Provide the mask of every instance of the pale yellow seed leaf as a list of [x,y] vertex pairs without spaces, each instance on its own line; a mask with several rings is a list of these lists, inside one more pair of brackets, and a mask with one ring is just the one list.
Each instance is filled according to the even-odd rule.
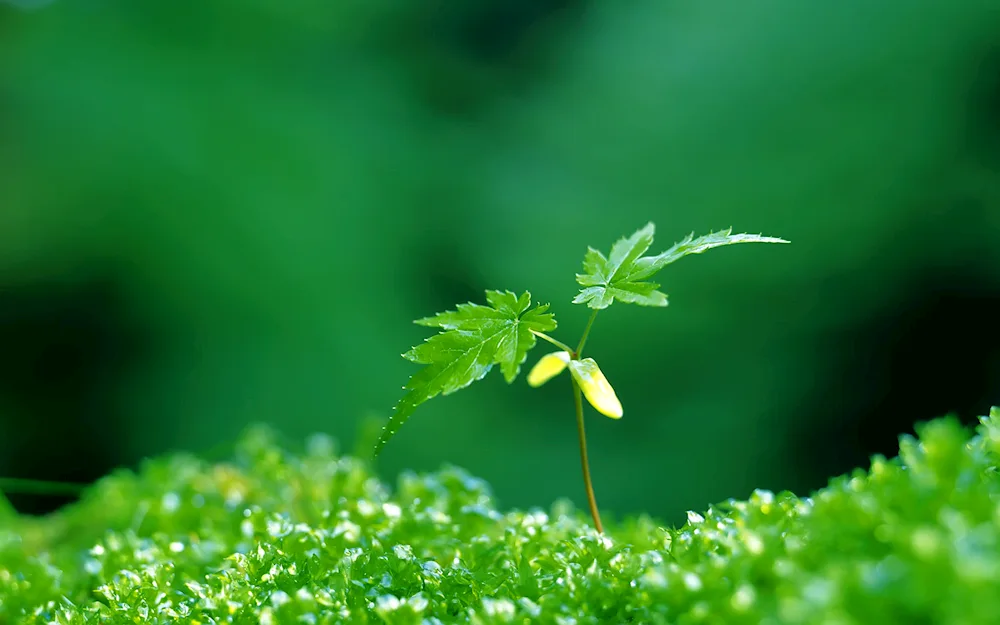
[[530,386],[535,387],[540,386],[563,371],[570,361],[570,354],[565,351],[560,351],[547,354],[540,359],[527,376],[527,381]]
[[598,411],[606,416],[616,419],[621,418],[623,414],[623,408],[614,391],[595,361],[591,358],[580,359],[569,362],[570,372],[576,380],[589,403]]

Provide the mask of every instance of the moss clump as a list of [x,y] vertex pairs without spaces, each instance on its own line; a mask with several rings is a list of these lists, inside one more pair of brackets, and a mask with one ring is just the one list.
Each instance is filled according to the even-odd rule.
[[455,468],[428,475],[403,475],[394,494],[353,458],[336,456],[325,439],[314,439],[301,455],[279,448],[265,430],[245,435],[232,462],[212,464],[182,454],[148,462],[137,475],[125,472],[103,479],[77,504],[45,519],[5,519],[0,534],[0,623],[385,623],[577,623],[823,623],[967,623],[1000,623],[1000,411],[994,410],[972,437],[951,418],[924,424],[917,439],[903,437],[897,459],[875,458],[869,471],[837,478],[809,499],[757,490],[747,501],[731,500],[695,515],[680,529],[661,528],[648,519],[633,519],[599,536],[572,510],[498,513],[485,483]]

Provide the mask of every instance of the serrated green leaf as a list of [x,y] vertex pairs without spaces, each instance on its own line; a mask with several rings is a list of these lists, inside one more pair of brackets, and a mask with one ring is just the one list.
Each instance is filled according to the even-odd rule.
[[415,321],[419,325],[441,328],[440,332],[403,354],[404,359],[426,366],[411,377],[404,389],[408,391],[398,404],[375,445],[376,456],[420,404],[438,395],[447,395],[463,388],[484,377],[497,364],[508,384],[516,378],[529,350],[537,343],[532,331],[547,332],[556,329],[556,323],[546,304],[531,309],[530,292],[517,296],[512,292],[486,291],[487,306],[471,303],[458,305],[454,311],[448,311]]
[[741,233],[733,235],[731,227],[717,232],[713,232],[695,239],[693,232],[663,253],[638,259],[633,265],[627,276],[628,280],[643,280],[653,275],[667,265],[687,255],[700,254],[712,248],[743,243],[789,243],[789,241],[780,238]]
[[695,239],[693,233],[664,252],[653,256],[642,256],[652,244],[655,228],[654,223],[649,223],[629,237],[620,239],[613,245],[610,255],[606,257],[598,250],[589,247],[583,262],[584,273],[576,276],[577,282],[583,287],[572,303],[585,304],[594,309],[605,309],[615,301],[650,306],[667,306],[667,296],[658,290],[660,285],[647,280],[665,266],[689,254],[699,254],[715,247],[740,243],[789,243],[783,239],[747,234],[731,234],[731,229],[711,233]]

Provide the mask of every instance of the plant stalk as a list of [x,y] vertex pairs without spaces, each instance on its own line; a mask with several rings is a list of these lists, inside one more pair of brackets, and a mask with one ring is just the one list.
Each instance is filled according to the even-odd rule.
[[[593,487],[589,466],[583,410],[582,391],[575,378],[571,377],[573,391],[582,470],[584,483],[589,509],[593,519],[595,528],[600,533],[604,533]],[[569,353],[571,358],[575,360],[580,358],[599,310],[595,309],[588,320],[576,350],[542,332],[531,330],[534,335]]]
[[[589,466],[583,410],[582,392],[575,378],[571,377],[573,390],[583,478],[589,507],[594,523],[595,528],[600,534],[604,533],[593,487]],[[588,320],[576,350],[571,353],[573,359],[579,359],[581,355],[596,317],[599,310],[595,309]]]
[[581,357],[582,352],[585,345],[594,322],[599,311],[598,309],[594,309],[588,320],[577,348],[573,353],[573,357],[577,359]]
[[595,528],[599,533],[604,534],[590,473],[586,441],[583,411],[583,406],[581,389],[575,379],[571,378],[572,382],[576,414],[576,418],[583,476],[589,509],[593,519]]

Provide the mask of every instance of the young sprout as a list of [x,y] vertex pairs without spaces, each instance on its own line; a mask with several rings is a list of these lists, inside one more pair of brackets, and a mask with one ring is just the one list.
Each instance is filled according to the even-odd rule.
[[590,511],[597,531],[603,531],[590,474],[581,395],[600,413],[614,419],[622,418],[623,408],[613,388],[593,358],[583,358],[582,354],[598,312],[617,302],[659,307],[667,306],[667,297],[650,278],[666,266],[687,255],[702,253],[712,248],[740,243],[789,243],[784,239],[747,234],[732,234],[729,229],[694,238],[693,233],[660,254],[644,255],[652,244],[655,228],[652,222],[629,236],[616,241],[607,256],[593,248],[588,248],[583,261],[583,272],[575,277],[582,288],[572,303],[587,305],[592,311],[576,349],[548,335],[558,326],[548,304],[532,306],[530,293],[486,291],[487,305],[468,303],[458,305],[455,311],[448,311],[414,322],[421,325],[440,328],[439,332],[405,353],[403,357],[425,367],[412,376],[404,388],[407,392],[399,402],[375,445],[376,457],[420,404],[438,395],[448,395],[482,378],[497,364],[509,384],[516,379],[530,349],[541,339],[555,345],[559,350],[543,356],[526,376],[529,386],[539,387],[569,368],[573,394],[584,484]]
[[593,358],[575,359],[566,350],[545,355],[529,373],[527,380],[530,386],[538,387],[568,367],[575,382],[581,389],[588,402],[600,413],[615,419],[622,418],[623,409],[613,389]]

